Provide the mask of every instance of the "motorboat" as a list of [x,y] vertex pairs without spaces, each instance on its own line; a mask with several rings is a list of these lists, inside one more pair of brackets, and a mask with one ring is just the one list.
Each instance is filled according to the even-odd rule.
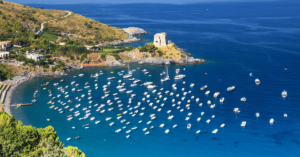
[[250,77],[254,76],[251,74],[253,73],[248,74],[250,75]]
[[111,77],[107,78],[107,80],[112,80],[116,78],[114,77]]
[[197,130],[196,133],[199,134],[200,132],[200,130]]
[[223,125],[222,123],[220,127],[223,128],[225,126],[224,122]]
[[216,92],[215,94],[214,92],[214,96],[215,98],[218,97],[219,93],[220,95],[220,92]]
[[206,90],[205,95],[207,95],[211,92],[209,91],[207,91]]
[[191,128],[191,124],[188,124],[187,127],[187,129],[190,129]]
[[198,123],[201,119],[199,116],[197,119]]
[[261,116],[260,115],[258,112],[255,114],[257,118]]
[[176,79],[181,79],[185,77],[185,75],[181,74],[179,75],[177,75],[173,78]]
[[270,120],[270,124],[273,124],[274,123],[274,119],[272,117]]
[[209,119],[205,122],[209,124],[211,120]]
[[285,98],[287,97],[287,91],[284,90],[281,95],[284,99]]
[[284,114],[285,119],[288,115],[286,114]]
[[223,96],[220,100],[220,103],[223,103],[225,99]]
[[208,87],[207,86],[206,84],[205,86],[201,87],[200,90],[204,90]]
[[216,129],[211,132],[214,134],[216,134],[218,131],[218,129]]
[[163,128],[164,126],[164,124],[161,124],[159,127]]
[[246,100],[245,96],[244,98],[243,96],[240,100],[243,102],[247,101]]
[[255,80],[256,85],[259,85],[260,83],[260,81],[257,77]]
[[169,129],[166,129],[165,133],[168,134],[169,133]]
[[243,121],[241,124],[242,127],[245,127],[246,125],[246,121]]
[[209,101],[208,99],[207,104],[209,104],[210,106],[211,102],[210,99]]
[[227,91],[233,91],[235,88],[235,86],[231,86],[227,88]]
[[148,89],[152,89],[156,87],[156,85],[148,85],[147,87]]

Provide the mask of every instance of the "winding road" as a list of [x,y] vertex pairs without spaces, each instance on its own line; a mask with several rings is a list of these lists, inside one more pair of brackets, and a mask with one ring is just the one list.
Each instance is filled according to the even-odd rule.
[[[48,21],[44,21],[42,24],[41,22],[41,29],[35,34],[41,35],[43,32],[45,22],[46,23],[51,22],[55,20],[58,20],[56,19]],[[69,11],[65,11],[69,13],[68,14],[62,17],[60,17],[60,19],[65,18],[71,15],[73,13]]]

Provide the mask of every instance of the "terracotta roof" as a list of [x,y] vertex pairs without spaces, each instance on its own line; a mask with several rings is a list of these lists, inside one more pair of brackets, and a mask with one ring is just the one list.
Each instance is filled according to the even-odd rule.
[[0,44],[1,45],[8,44],[12,42],[10,41],[1,41]]

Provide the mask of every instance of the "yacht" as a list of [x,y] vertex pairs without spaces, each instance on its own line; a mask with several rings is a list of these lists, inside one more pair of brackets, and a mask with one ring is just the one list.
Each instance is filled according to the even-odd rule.
[[287,91],[284,90],[281,95],[284,99],[285,98],[287,97]]
[[246,121],[243,121],[241,124],[242,127],[245,127],[246,125]]
[[227,88],[227,91],[233,91],[235,88],[235,86],[231,86]]
[[209,124],[210,123],[210,119],[209,119],[205,122]]
[[222,129],[225,125],[226,124],[221,124],[220,128],[221,127]]
[[199,118],[197,118],[198,123],[201,119],[200,116]]
[[215,98],[219,96],[218,95],[221,93],[217,92],[213,94],[215,95],[214,96]]
[[209,91],[207,91],[206,90],[205,95],[207,95],[211,92]]
[[187,129],[190,129],[191,128],[191,124],[188,124],[187,127]]
[[112,80],[116,78],[114,77],[111,77],[107,78],[107,80]]
[[194,83],[192,83],[191,82],[190,87],[193,87],[194,85]]
[[149,134],[149,131],[148,131],[144,134],[147,135]]
[[156,87],[156,85],[148,85],[147,87],[148,89],[152,89]]
[[196,133],[199,134],[200,132],[200,130],[197,130]]
[[220,103],[223,103],[225,99],[223,96],[220,100]]
[[284,117],[287,117],[289,115],[285,114],[284,113]]
[[247,101],[246,100],[245,96],[244,98],[243,96],[240,100],[243,102]]
[[214,134],[216,134],[218,131],[218,129],[216,129],[211,132]]
[[271,119],[270,120],[270,124],[273,124],[274,120],[273,118]]
[[169,133],[169,129],[168,128],[165,132],[167,135]]
[[150,85],[154,82],[144,82],[146,83],[142,84],[143,85],[148,86],[146,85]]
[[252,77],[253,76],[252,73],[248,74]]
[[260,115],[258,112],[255,114],[257,118],[261,116]]
[[181,79],[185,77],[185,75],[179,74],[181,75],[177,75],[173,78],[176,79]]
[[208,87],[207,86],[206,84],[205,86],[201,87],[200,90],[204,90]]
[[260,80],[258,78],[256,79],[255,80],[256,85],[259,85],[260,84]]

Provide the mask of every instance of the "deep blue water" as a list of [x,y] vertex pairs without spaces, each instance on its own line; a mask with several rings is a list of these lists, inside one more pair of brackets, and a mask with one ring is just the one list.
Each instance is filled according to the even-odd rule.
[[[124,69],[126,73],[127,68],[95,68],[71,72],[68,77],[53,79],[41,78],[30,81],[19,87],[15,102],[28,102],[32,97],[34,91],[33,87],[39,87],[38,102],[33,105],[13,111],[15,117],[23,122],[38,127],[54,126],[62,142],[66,145],[77,146],[89,156],[237,156],[299,156],[300,138],[299,113],[300,61],[300,2],[294,1],[274,1],[270,2],[224,3],[189,4],[185,5],[147,4],[113,5],[86,4],[76,5],[42,5],[46,8],[68,10],[120,28],[132,26],[141,27],[151,32],[147,35],[141,36],[147,42],[151,42],[154,34],[160,32],[166,32],[169,39],[176,43],[180,47],[186,49],[195,57],[203,58],[207,60],[206,64],[180,66],[174,65],[169,66],[169,70],[172,81],[161,83],[159,72],[165,69],[165,66],[137,65],[132,63],[131,68],[135,69],[139,67],[133,76],[144,81],[153,81],[160,88],[171,91],[182,96],[181,88],[191,92],[180,107],[186,109],[182,113],[171,105],[172,97],[162,94],[168,98],[160,113],[154,110],[141,100],[144,96],[142,92],[149,91],[143,86],[131,87],[136,95],[130,107],[136,106],[137,102],[142,102],[142,107],[146,107],[144,116],[138,116],[122,115],[126,120],[131,122],[126,129],[117,134],[115,130],[126,125],[119,122],[115,118],[117,114],[127,110],[128,94],[123,93],[118,96],[124,105],[124,110],[120,112],[116,102],[111,106],[99,97],[104,95],[102,88],[94,90],[94,78],[90,78],[90,74],[98,72],[102,70],[104,74],[99,77],[97,84],[101,87],[108,82],[105,78],[113,76],[117,77],[108,88],[112,93],[116,92],[117,81],[121,80],[126,83],[126,88],[130,89],[130,82],[116,74]],[[55,88],[67,86],[70,98],[66,99],[62,97],[56,100],[55,106],[62,108],[56,101],[61,100],[65,102],[69,99],[75,101],[70,107],[80,103],[81,116],[68,122],[66,116],[74,113],[65,109],[63,115],[52,109],[45,103],[50,100],[47,90],[51,88],[53,95],[62,94]],[[95,111],[97,107],[91,107],[92,116],[102,122],[96,125],[88,119],[80,121],[76,120],[84,115],[82,108],[89,106],[87,98],[87,88],[81,93],[70,91],[73,87],[70,81],[76,81],[82,89],[85,82],[89,82],[92,90],[92,104],[106,104],[104,114]],[[220,97],[225,97],[224,103],[220,104],[218,99],[214,99],[211,94],[207,97],[199,88],[207,83],[210,93],[221,92]],[[146,137],[141,130],[145,127],[151,113],[156,113],[156,118],[151,125],[155,127]],[[176,68],[180,68],[182,73],[187,75],[185,79],[186,85],[173,80]],[[190,111],[185,108],[186,101],[193,95],[205,104],[200,108],[198,103],[192,100]],[[125,138],[125,131],[135,126],[139,128],[130,133],[130,138]],[[113,117],[114,126],[107,125],[112,121],[106,122],[104,117]],[[211,100],[216,106],[213,110],[206,104],[207,100]],[[288,90],[288,96],[285,100],[280,95],[283,90]],[[174,116],[172,121],[167,120],[169,108]],[[145,68],[151,73],[151,77],[144,75],[141,70]],[[77,102],[74,97],[86,94],[81,102]],[[226,88],[233,85],[237,88],[232,92],[227,92]],[[41,83],[50,82],[46,90],[42,90]],[[254,82],[254,78],[259,78],[262,83],[257,87]],[[184,120],[188,112],[192,112],[191,118],[188,122]],[[200,122],[195,121],[201,112],[205,112]],[[150,99],[156,106],[155,95],[151,93]],[[236,115],[233,111],[236,106],[242,111]],[[240,127],[241,121],[248,121],[245,128]],[[92,126],[88,130],[81,126],[88,123]],[[171,87],[173,83],[177,83],[177,90],[173,91]],[[275,119],[274,125],[269,124],[270,117]],[[188,123],[192,123],[192,129],[185,129]],[[84,72],[85,77],[72,77]],[[247,102],[241,102],[240,97],[247,97]],[[220,131],[216,134],[211,133],[216,127]],[[63,80],[58,86],[54,87],[53,83]],[[157,127],[162,123],[166,124],[164,129]],[[261,117],[255,118],[256,111],[260,113]],[[167,128],[171,130],[169,134],[163,133]],[[190,83],[196,83],[193,88],[188,87]],[[109,107],[115,108],[110,112],[106,111]],[[81,140],[75,140],[74,136],[80,136]],[[33,7],[40,7],[42,4],[34,4]],[[134,46],[139,46],[145,43],[135,43]],[[72,141],[65,141],[69,137],[73,137]],[[204,122],[208,119],[212,119],[209,124]],[[226,124],[224,128],[219,128],[222,123]],[[179,125],[176,129],[171,128],[175,124]],[[282,117],[284,113],[288,114],[287,118]],[[197,135],[195,132],[200,129],[201,133]],[[251,71],[254,77],[248,76]],[[180,99],[173,96],[176,102]],[[113,95],[107,98],[113,100]],[[75,130],[70,128],[76,126]],[[143,120],[141,124],[137,122]],[[212,115],[216,116],[213,120]],[[51,121],[47,122],[48,117]]]

